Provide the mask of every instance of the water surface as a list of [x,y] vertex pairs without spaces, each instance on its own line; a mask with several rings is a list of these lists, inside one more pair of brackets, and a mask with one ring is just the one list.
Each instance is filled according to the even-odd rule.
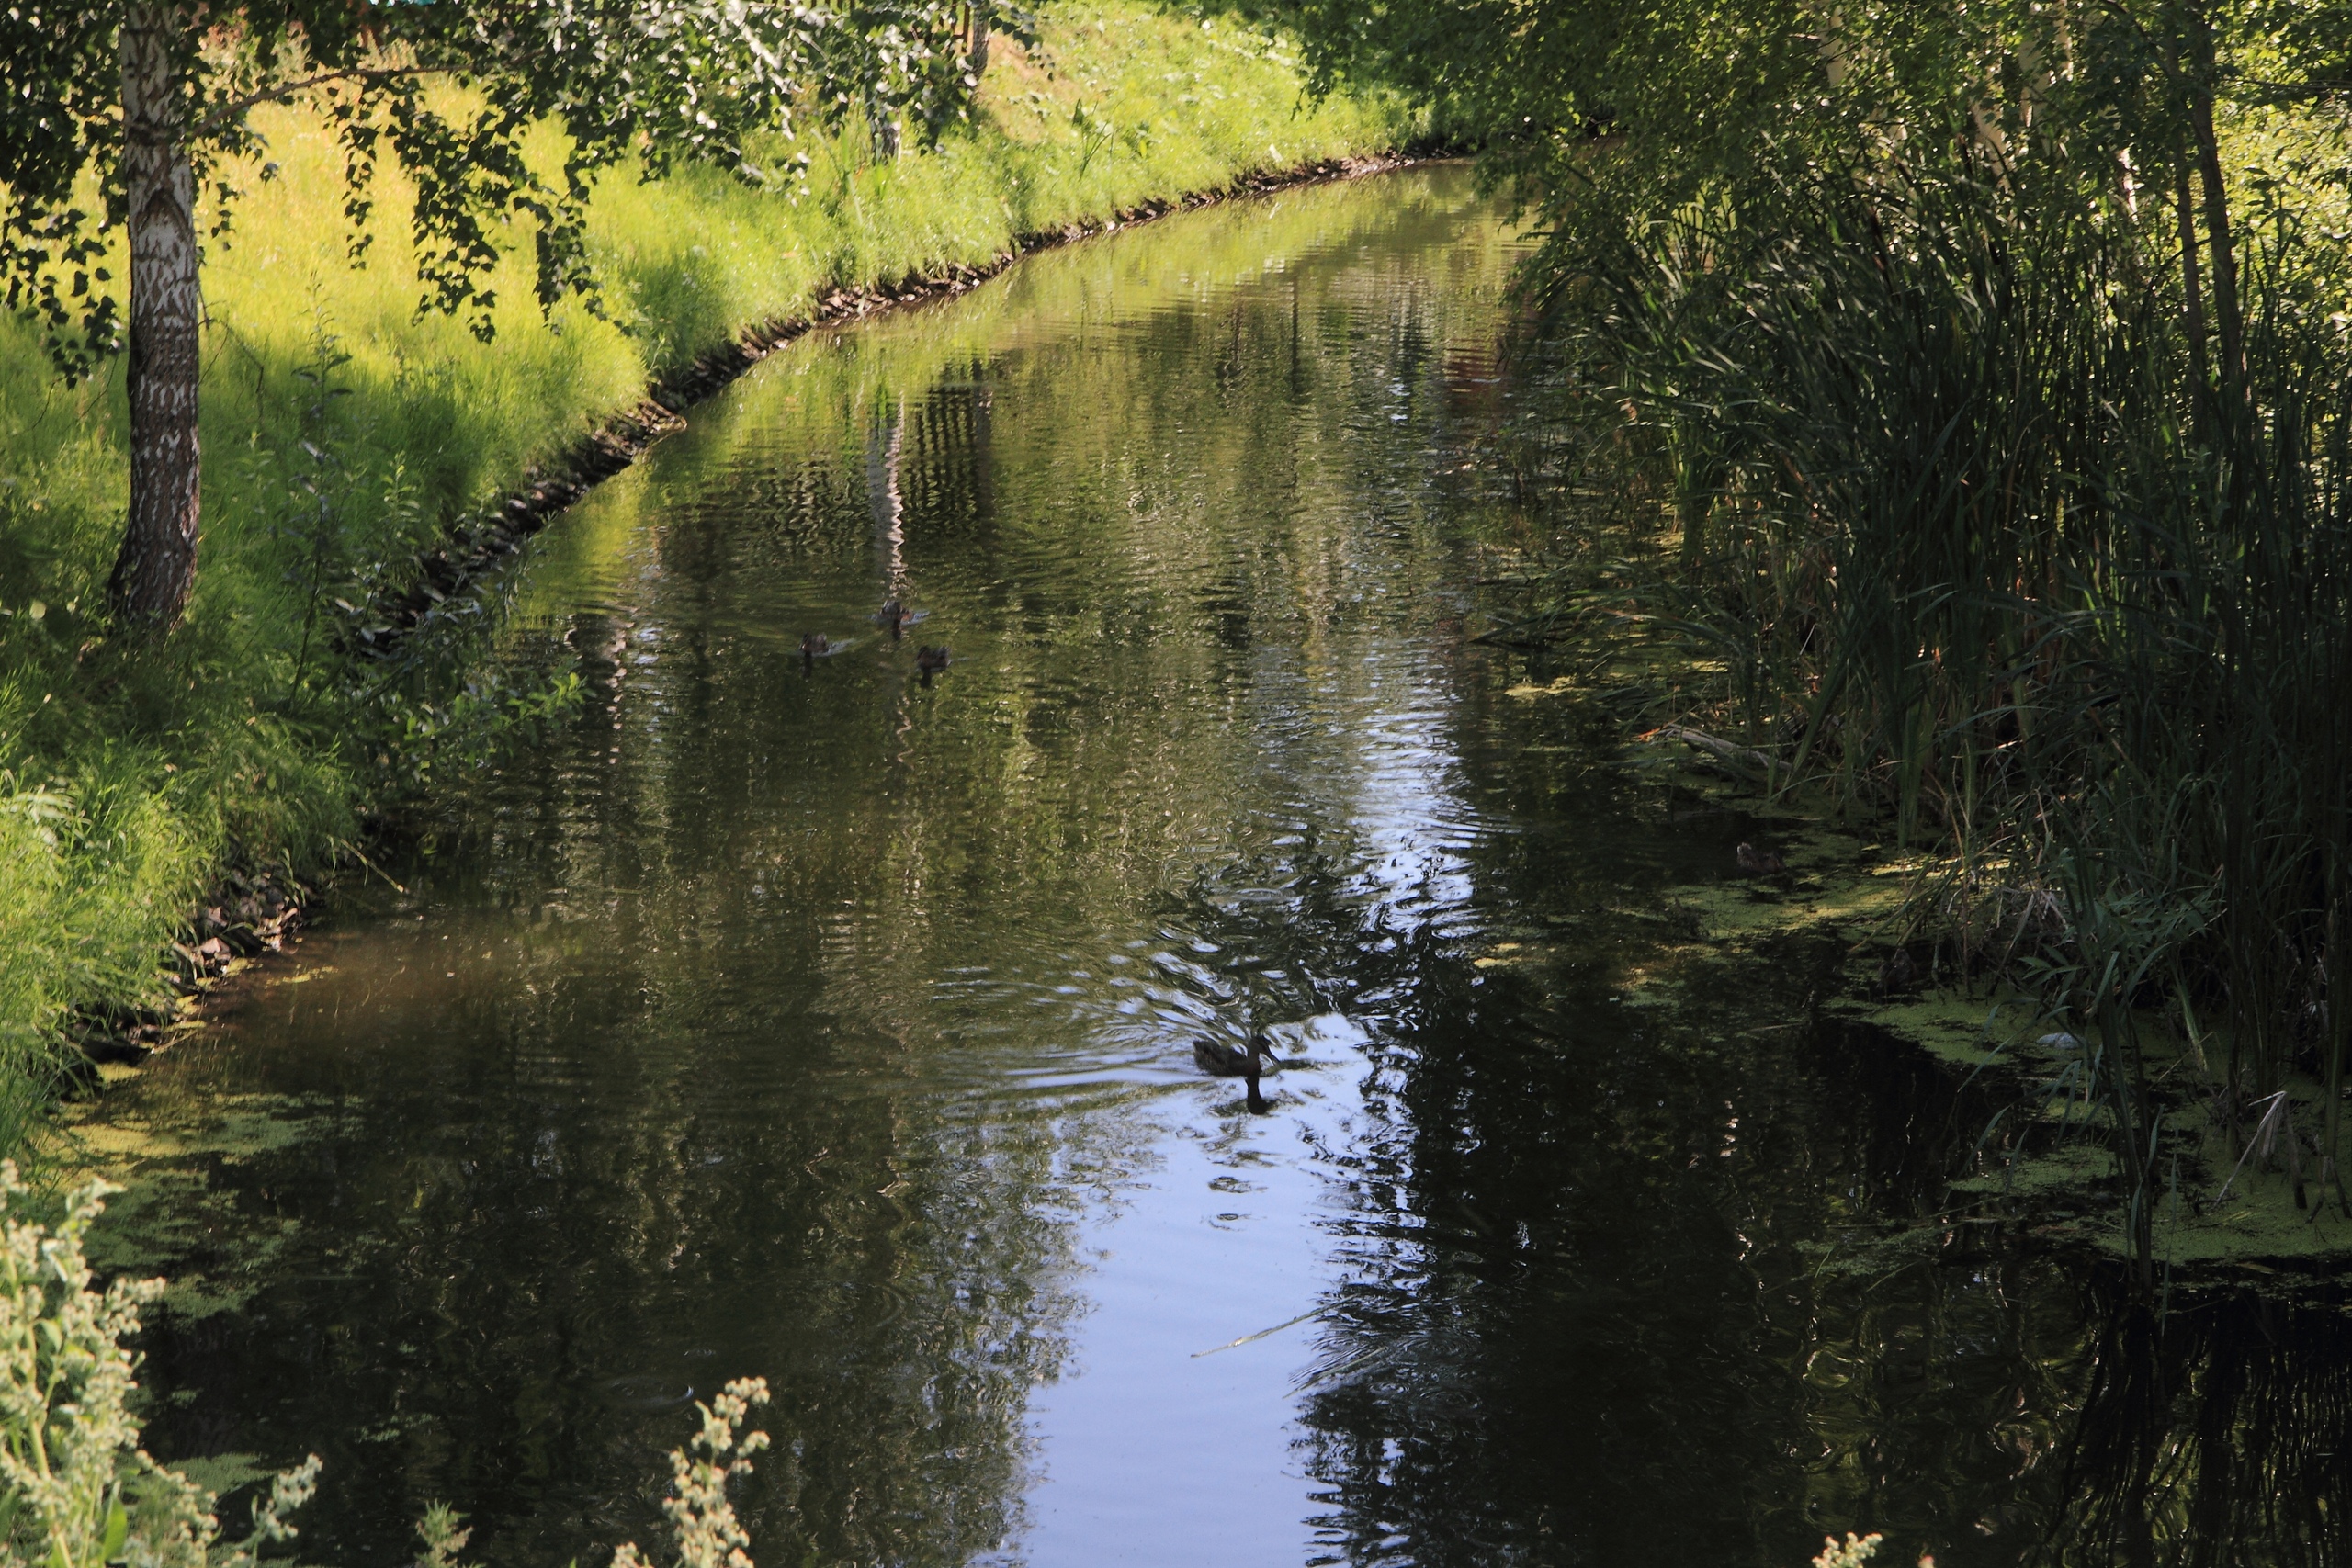
[[[962,300],[802,340],[543,536],[523,570],[507,663],[583,675],[589,701],[549,741],[450,787],[386,879],[346,892],[293,963],[101,1104],[92,1137],[145,1162],[116,1235],[183,1281],[150,1341],[153,1447],[225,1483],[316,1449],[328,1461],[304,1560],[390,1565],[428,1500],[466,1512],[481,1562],[548,1568],[656,1535],[665,1454],[727,1378],[766,1377],[775,1443],[742,1498],[763,1563],[1802,1563],[1826,1529],[1879,1529],[1949,1564],[2141,1557],[2199,1530],[2258,1557],[2328,1560],[2343,1335],[2334,1316],[2232,1302],[2178,1308],[2161,1344],[2111,1325],[2097,1277],[2071,1260],[1928,1223],[1987,1112],[1938,1069],[1887,1043],[1809,1022],[1838,944],[1801,941],[1657,999],[1657,976],[1758,824],[1731,802],[1623,765],[1608,701],[1569,699],[1475,636],[1495,552],[1528,542],[1488,451],[1512,391],[1499,347],[1517,239],[1461,169],[1444,167],[1233,204],[1038,256]],[[1193,1066],[1193,1043],[1261,1028],[1283,1057],[1264,1115]],[[894,598],[922,615],[895,641],[873,614]],[[939,643],[952,662],[925,683],[913,649]]]

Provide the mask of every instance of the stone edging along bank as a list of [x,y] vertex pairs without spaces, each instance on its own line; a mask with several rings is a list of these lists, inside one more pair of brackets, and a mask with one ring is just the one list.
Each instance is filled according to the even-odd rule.
[[[466,595],[559,513],[582,499],[594,485],[632,466],[662,436],[684,427],[684,413],[786,344],[816,329],[962,293],[996,276],[1025,254],[1239,197],[1362,177],[1444,157],[1442,149],[1410,149],[1389,153],[1321,161],[1281,171],[1247,175],[1224,186],[1123,209],[1101,224],[1074,223],[1022,236],[983,267],[953,266],[937,275],[911,275],[893,284],[834,288],[809,312],[746,328],[736,339],[657,378],[638,404],[609,417],[566,452],[526,471],[524,484],[504,498],[451,524],[439,544],[417,555],[412,585],[373,605],[377,626],[358,634],[362,657],[380,661],[439,618],[443,606]],[[290,943],[323,891],[281,873],[232,868],[190,918],[190,941],[174,942],[165,977],[178,999],[172,1010],[84,1010],[67,1023],[67,1035],[93,1063],[136,1063],[195,1023],[202,1001],[221,980]]]

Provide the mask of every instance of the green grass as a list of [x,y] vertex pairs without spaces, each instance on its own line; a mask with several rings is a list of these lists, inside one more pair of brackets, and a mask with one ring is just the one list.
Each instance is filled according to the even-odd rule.
[[424,766],[468,712],[517,717],[519,699],[446,672],[391,694],[377,691],[327,645],[368,589],[395,582],[418,547],[639,399],[650,379],[758,323],[804,315],[827,289],[994,262],[1025,234],[1100,221],[1136,204],[1226,186],[1243,175],[1405,142],[1416,127],[1401,107],[1359,96],[1306,101],[1295,67],[1273,39],[1133,4],[1052,5],[1034,54],[1000,38],[975,118],[935,150],[877,165],[861,130],[802,138],[811,170],[805,193],[760,191],[703,168],[653,185],[616,177],[598,192],[591,222],[603,310],[570,301],[543,321],[533,300],[526,246],[497,275],[496,338],[481,344],[457,321],[418,311],[400,185],[384,181],[365,268],[351,265],[335,153],[322,122],[297,108],[262,111],[275,179],[245,170],[232,243],[208,251],[203,429],[205,529],[198,582],[187,623],[159,649],[109,642],[98,612],[126,493],[121,369],[72,389],[54,378],[27,322],[0,319],[0,1146],[15,1146],[35,1126],[62,1022],[74,1010],[151,1006],[162,994],[158,964],[202,891],[229,865],[316,872]]

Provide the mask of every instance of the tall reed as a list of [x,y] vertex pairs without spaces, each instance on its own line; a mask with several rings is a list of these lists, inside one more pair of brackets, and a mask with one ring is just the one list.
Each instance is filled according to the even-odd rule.
[[2346,714],[2352,712],[2352,345],[2335,311],[2340,250],[2276,199],[2237,251],[2228,344],[2206,332],[2195,225],[2158,200],[2081,156],[2019,157],[1960,123],[1944,135],[1879,139],[1843,162],[1765,163],[1746,187],[1720,186],[1654,220],[1622,212],[1563,227],[1550,265],[1553,336],[1574,346],[1557,383],[1556,428],[1613,426],[1654,486],[1676,546],[1666,564],[1571,588],[1569,599],[1692,629],[1725,664],[1713,715],[1767,754],[1777,788],[1815,790],[1950,858],[1945,955],[1964,967],[2010,964],[2091,1046],[2143,1273],[2163,1136],[2144,1048],[2151,1008],[2168,1000],[2233,1139],[2253,1103],[2304,1071],[2326,1084],[2324,1126],[2311,1129],[2322,1190],[2352,1212],[2335,1170],[2344,1056],[2347,873]]

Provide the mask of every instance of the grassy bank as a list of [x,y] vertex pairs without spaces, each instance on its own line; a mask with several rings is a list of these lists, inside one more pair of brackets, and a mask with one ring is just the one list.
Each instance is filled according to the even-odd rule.
[[0,1144],[15,1145],[39,1116],[69,1013],[152,1007],[164,997],[159,961],[212,929],[187,922],[223,872],[314,874],[401,789],[479,756],[562,693],[514,693],[444,671],[388,684],[343,652],[424,544],[639,400],[650,380],[758,323],[804,315],[827,290],[996,262],[1024,234],[1059,229],[1271,170],[1397,144],[1412,130],[1405,114],[1365,97],[1304,101],[1297,73],[1274,40],[1132,4],[1051,6],[1035,51],[999,39],[976,118],[934,151],[878,164],[861,128],[813,140],[805,194],[764,193],[701,169],[651,186],[616,179],[597,193],[592,226],[602,310],[570,302],[544,321],[532,301],[526,234],[497,281],[496,338],[483,344],[453,320],[418,312],[405,228],[407,191],[383,184],[364,270],[350,265],[335,151],[322,123],[294,107],[262,114],[275,178],[247,169],[232,243],[207,253],[203,563],[189,622],[160,650],[109,642],[97,615],[126,498],[121,375],[70,390],[53,378],[28,325],[0,321]]

